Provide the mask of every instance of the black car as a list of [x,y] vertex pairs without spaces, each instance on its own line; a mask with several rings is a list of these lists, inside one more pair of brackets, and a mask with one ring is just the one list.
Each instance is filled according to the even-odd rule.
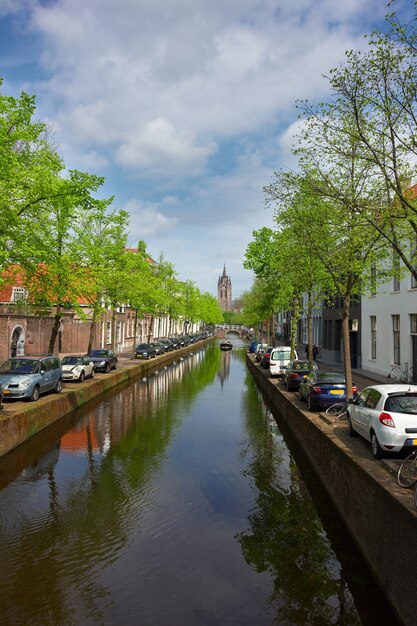
[[[284,372],[282,383],[287,386],[288,391],[293,390],[297,390],[303,378],[309,374],[309,362],[304,360],[291,360],[288,364]],[[317,370],[318,368],[317,364],[313,362],[313,370]]]
[[172,344],[174,350],[178,349],[181,347],[180,340],[177,338],[169,338],[169,340]]
[[113,350],[109,349],[93,349],[88,356],[90,360],[94,363],[94,370],[109,373],[111,369],[116,369],[117,365],[117,357]]
[[165,348],[165,352],[168,352],[174,350],[174,344],[172,340],[170,339],[165,338],[161,338],[160,341],[164,346]]
[[142,343],[136,346],[134,355],[136,359],[148,359],[156,357],[157,354],[156,351],[154,344]]
[[156,342],[151,342],[150,346],[151,345],[152,345],[156,351],[156,355],[158,356],[164,354],[165,352],[165,345],[158,341],[154,341]]

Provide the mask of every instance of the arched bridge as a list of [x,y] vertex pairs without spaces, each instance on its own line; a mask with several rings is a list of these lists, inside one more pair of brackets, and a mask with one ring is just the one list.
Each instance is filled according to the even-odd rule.
[[245,327],[241,325],[224,325],[218,328],[216,332],[217,337],[222,338],[230,337],[234,335],[234,336],[238,336],[243,339],[250,337],[250,329]]

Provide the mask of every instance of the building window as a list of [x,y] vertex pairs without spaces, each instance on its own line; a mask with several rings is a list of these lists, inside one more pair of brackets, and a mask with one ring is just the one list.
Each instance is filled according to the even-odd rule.
[[417,279],[412,273],[411,278],[411,289],[417,289]]
[[413,334],[417,334],[417,314],[410,314],[410,333]]
[[109,320],[106,324],[106,342],[107,344],[111,344],[111,323]]
[[376,316],[370,316],[371,339],[371,359],[375,360],[376,358]]
[[122,325],[121,321],[118,321],[117,324],[117,341],[120,342],[122,341]]
[[401,364],[400,355],[400,315],[392,315],[393,329],[393,360],[394,364]]
[[397,251],[395,249],[393,252],[393,291],[395,292],[399,292],[400,290],[400,257]]
[[12,296],[12,302],[16,302],[21,301],[26,299],[28,293],[26,289],[22,287],[13,287]]

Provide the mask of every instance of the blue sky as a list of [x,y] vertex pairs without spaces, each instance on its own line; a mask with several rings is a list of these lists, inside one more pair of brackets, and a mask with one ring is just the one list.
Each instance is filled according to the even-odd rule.
[[[4,93],[17,95],[22,89],[36,96],[38,117],[51,124],[60,151],[68,168],[75,168],[105,176],[104,196],[115,196],[114,206],[130,211],[130,246],[144,238],[154,259],[161,253],[174,264],[180,279],[193,279],[201,290],[217,294],[217,280],[225,264],[232,281],[233,298],[250,288],[254,276],[242,267],[246,247],[252,237],[253,230],[272,223],[271,211],[264,208],[262,188],[269,183],[274,171],[292,166],[291,145],[297,122],[296,99],[320,100],[328,95],[328,85],[323,75],[343,61],[345,50],[365,47],[364,34],[384,26],[386,0],[141,0],[0,0],[0,74],[4,79]],[[412,0],[396,0],[390,8],[411,8]]]

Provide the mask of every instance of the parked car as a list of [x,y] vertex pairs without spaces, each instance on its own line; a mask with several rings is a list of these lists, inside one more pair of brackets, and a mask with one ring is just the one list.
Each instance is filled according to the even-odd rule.
[[257,363],[261,363],[262,359],[264,353],[267,348],[267,345],[263,343],[262,347],[258,347],[256,352],[255,355],[255,360]]
[[184,347],[189,345],[189,340],[187,336],[182,336],[178,338],[180,343],[180,347]]
[[156,357],[156,351],[155,347],[151,344],[145,343],[140,343],[142,344],[137,345],[135,349],[134,357],[137,359],[145,359],[150,360],[148,359],[152,358]]
[[270,359],[270,355],[273,349],[273,346],[269,346],[262,352],[261,363],[262,367],[267,368],[269,367]]
[[[304,377],[308,375],[310,370],[308,361],[300,360],[295,359],[289,362],[284,372],[282,379],[283,384],[286,385],[288,391],[294,390],[298,390],[300,382]],[[319,366],[315,363],[313,363],[313,370],[317,370]]]
[[[291,355],[291,346],[280,346],[273,349],[270,355],[270,362],[269,366],[270,370],[270,377],[278,376],[276,377],[282,377],[290,361]],[[299,358],[296,352],[294,352],[293,358],[295,359]]]
[[116,369],[117,365],[117,357],[113,350],[109,349],[93,349],[88,356],[94,364],[95,371],[101,371],[107,373],[109,373],[111,369]]
[[417,445],[417,385],[401,384],[381,384],[368,387],[361,392],[356,399],[349,403],[347,410],[349,435],[353,436],[359,434],[371,443],[371,452],[376,459],[380,458],[387,452],[398,452],[405,448],[410,450]]
[[[313,370],[299,382],[299,399],[307,401],[309,410],[314,410],[320,407],[330,406],[338,402],[346,402],[347,398],[346,393],[346,379],[344,373],[317,370]],[[353,385],[352,390],[355,398],[357,394],[357,388]]]
[[150,344],[151,345],[152,345],[156,351],[156,355],[158,356],[164,354],[165,352],[165,345],[158,341],[155,341]]
[[0,368],[0,383],[3,388],[4,399],[13,398],[37,401],[40,395],[49,391],[61,392],[63,375],[60,359],[54,356],[36,357],[28,357],[14,357],[4,362]]
[[64,357],[61,361],[64,381],[74,381],[83,382],[85,378],[94,378],[94,363],[88,356],[78,356],[70,355]]
[[173,350],[174,348],[174,344],[172,340],[167,338],[162,338],[158,341],[163,344],[165,348],[165,352],[168,352]]
[[181,347],[180,340],[178,338],[174,338],[172,337],[168,339],[172,342],[173,348],[174,350],[178,349]]
[[250,342],[249,349],[249,353],[255,353],[256,351],[257,345],[257,341],[254,340]]

